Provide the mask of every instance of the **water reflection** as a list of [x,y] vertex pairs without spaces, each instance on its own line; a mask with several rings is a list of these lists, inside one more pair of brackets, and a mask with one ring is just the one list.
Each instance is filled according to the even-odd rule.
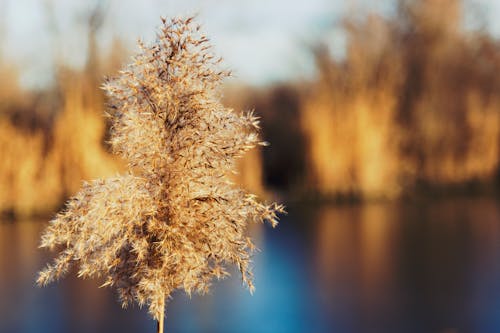
[[398,228],[397,213],[397,207],[386,204],[371,204],[363,206],[326,207],[319,212],[317,219],[316,233],[317,237],[316,249],[317,273],[318,285],[323,286],[319,291],[325,307],[330,309],[337,314],[331,324],[336,327],[342,332],[359,332],[364,329],[378,331],[377,327],[381,325],[379,319],[394,310],[393,296],[397,293],[394,269],[395,242],[394,238]]
[[[167,332],[249,332],[292,333],[371,332],[500,332],[500,212],[495,199],[458,199],[433,203],[405,204],[372,204],[360,206],[292,207],[276,231],[269,228],[255,228],[251,231],[262,251],[256,255],[254,265],[257,290],[254,296],[250,296],[237,277],[215,283],[212,295],[189,299],[181,293],[175,294],[168,307]],[[0,333],[33,332],[154,332],[154,323],[144,310],[135,309],[121,310],[113,290],[97,288],[99,281],[82,281],[71,277],[47,288],[40,289],[33,286],[36,273],[51,255],[37,249],[39,234],[44,224],[39,222],[0,223]]]
[[317,275],[318,285],[323,286],[322,301],[335,315],[332,327],[337,326],[341,332],[500,332],[500,216],[497,201],[490,199],[457,199],[433,203],[424,203],[412,205],[376,204],[361,206],[331,207],[322,209],[317,216],[316,232],[318,241],[316,247]]

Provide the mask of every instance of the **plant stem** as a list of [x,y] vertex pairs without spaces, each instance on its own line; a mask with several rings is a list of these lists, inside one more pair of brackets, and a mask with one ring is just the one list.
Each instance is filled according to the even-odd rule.
[[161,307],[161,316],[157,324],[157,333],[164,333],[164,315],[165,303],[163,300]]

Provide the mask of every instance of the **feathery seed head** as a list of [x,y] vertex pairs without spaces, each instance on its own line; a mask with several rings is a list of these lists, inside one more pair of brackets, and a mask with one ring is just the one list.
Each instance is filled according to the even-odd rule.
[[270,222],[274,227],[277,223],[277,212],[283,212],[283,207],[277,204],[265,205],[257,201],[256,197],[235,186],[228,178],[228,174],[234,171],[236,159],[261,142],[256,132],[259,128],[258,119],[252,113],[239,114],[221,104],[217,89],[229,72],[219,69],[220,59],[214,57],[207,39],[191,18],[163,20],[156,42],[149,46],[139,42],[140,52],[118,76],[106,82],[104,87],[113,109],[111,143],[113,151],[127,161],[130,170],[127,174],[85,184],[79,193],[67,203],[66,209],[54,218],[42,237],[41,247],[63,249],[58,258],[39,274],[38,283],[44,285],[63,276],[72,264],[78,264],[80,277],[102,277],[106,280],[101,286],[115,286],[124,307],[135,300],[141,306],[147,304],[153,317],[157,319],[162,315],[162,303],[175,289],[184,289],[189,295],[193,292],[206,293],[213,278],[220,279],[228,275],[225,266],[229,263],[237,264],[244,282],[253,292],[252,275],[249,264],[254,245],[245,233],[248,222]]

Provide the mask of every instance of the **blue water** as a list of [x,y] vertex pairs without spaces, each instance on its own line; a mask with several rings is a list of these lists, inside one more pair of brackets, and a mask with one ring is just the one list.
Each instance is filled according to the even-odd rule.
[[[210,295],[189,298],[181,292],[174,294],[167,307],[166,332],[261,333],[300,333],[427,332],[449,333],[466,332],[500,332],[500,207],[496,199],[452,199],[435,203],[402,204],[388,203],[335,206],[292,206],[277,229],[255,227],[251,231],[261,250],[254,258],[256,293],[252,296],[243,288],[236,272],[229,279],[215,283]],[[99,281],[75,279],[74,273],[60,282],[41,289],[34,286],[35,273],[51,258],[51,254],[37,249],[38,239],[45,222],[36,221],[0,222],[0,333],[155,332],[155,324],[144,309],[133,308],[122,310],[112,289],[98,289]]]

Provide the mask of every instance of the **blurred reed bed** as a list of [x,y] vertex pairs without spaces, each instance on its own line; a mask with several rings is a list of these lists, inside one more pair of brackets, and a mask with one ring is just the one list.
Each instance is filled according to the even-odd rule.
[[[463,27],[463,2],[458,0],[399,1],[397,15],[388,18],[375,15],[345,17],[342,26],[346,34],[347,47],[345,57],[337,58],[331,55],[327,42],[312,49],[318,75],[312,80],[291,82],[265,87],[231,87],[226,94],[247,108],[254,107],[262,119],[264,138],[273,144],[263,151],[263,178],[266,185],[276,191],[284,192],[290,199],[321,198],[352,200],[392,199],[422,194],[496,192],[499,167],[500,113],[500,42],[483,31],[468,30]],[[441,15],[447,13],[446,21]]]
[[[106,151],[103,145],[105,126],[101,94],[91,84],[89,77],[83,73],[64,71],[60,76],[55,91],[38,93],[42,96],[36,96],[32,93],[21,92],[23,107],[16,103],[2,110],[0,116],[0,150],[2,154],[2,163],[0,163],[0,210],[16,217],[24,217],[29,215],[46,213],[58,207],[67,196],[75,192],[81,184],[81,180],[114,173],[118,170],[119,163]],[[42,103],[39,99],[49,99],[48,105]]]
[[[401,1],[397,17],[388,19],[373,15],[363,19],[346,19],[345,24],[348,45],[345,60],[333,59],[326,48],[318,48],[315,52],[319,78],[305,88],[301,103],[301,119],[307,143],[306,184],[323,195],[344,195],[360,198],[398,197],[422,189],[462,189],[491,187],[498,173],[500,108],[500,42],[483,33],[467,31],[462,28],[462,3],[456,0]],[[446,21],[441,15],[447,13]]]

